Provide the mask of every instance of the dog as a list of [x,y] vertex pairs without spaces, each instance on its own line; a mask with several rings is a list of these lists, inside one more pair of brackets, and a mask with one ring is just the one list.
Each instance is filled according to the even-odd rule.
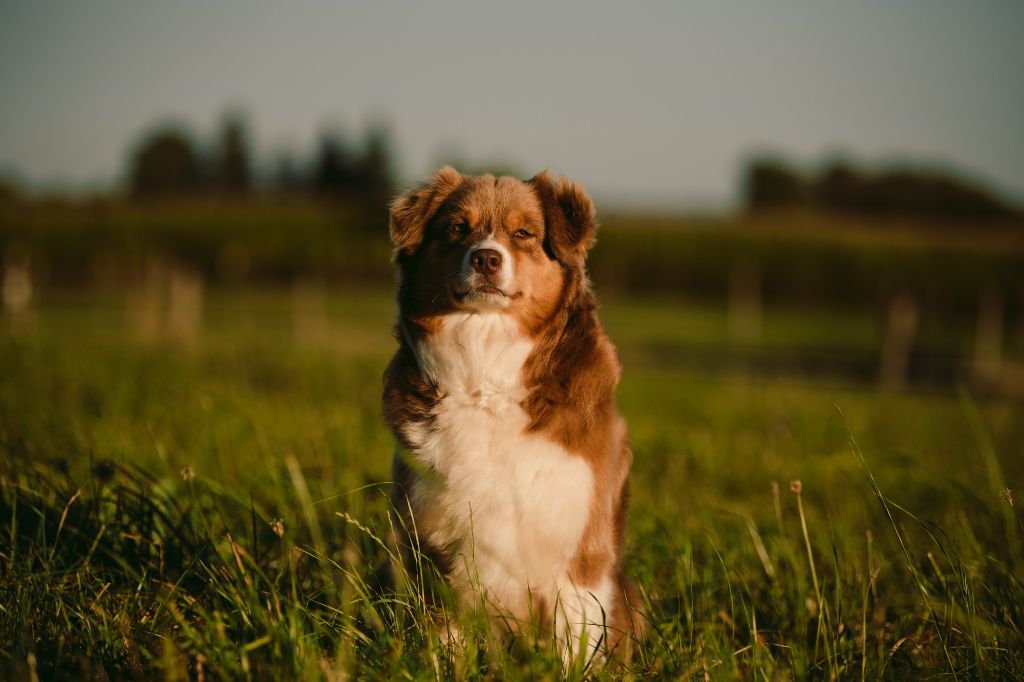
[[466,176],[447,165],[424,184],[395,199],[390,208],[390,232],[398,274],[396,338],[399,346],[384,375],[383,415],[399,444],[393,464],[393,507],[404,546],[430,558],[461,604],[471,609],[482,604],[494,624],[516,631],[529,622],[554,635],[565,657],[613,651],[642,634],[637,588],[622,574],[622,554],[628,504],[628,481],[632,457],[625,424],[616,407],[615,392],[621,373],[617,352],[600,324],[584,262],[597,230],[593,203],[581,185],[543,172],[524,182],[508,176]]

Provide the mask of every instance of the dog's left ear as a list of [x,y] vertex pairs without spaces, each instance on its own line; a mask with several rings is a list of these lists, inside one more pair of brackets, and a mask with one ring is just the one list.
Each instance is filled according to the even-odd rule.
[[596,228],[595,210],[591,199],[582,186],[562,177],[554,180],[545,169],[526,182],[535,191],[543,207],[545,219],[545,233],[544,246],[549,256],[569,265],[582,265],[588,250],[594,243]]

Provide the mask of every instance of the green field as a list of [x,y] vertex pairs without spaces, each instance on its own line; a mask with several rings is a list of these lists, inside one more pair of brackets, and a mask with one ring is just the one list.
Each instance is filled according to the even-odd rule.
[[[557,678],[562,664],[543,636],[503,645],[480,630],[458,651],[441,645],[413,581],[389,592],[374,578],[388,561],[386,505],[392,443],[379,412],[380,377],[394,344],[389,334],[394,309],[387,290],[321,289],[245,289],[208,291],[196,320],[175,327],[138,292],[43,292],[29,312],[4,320],[0,350],[0,673],[7,678],[85,678],[424,679],[483,676]],[[640,583],[651,631],[631,662],[584,670],[582,661],[570,675],[683,679],[1024,678],[1024,516],[1004,491],[1024,484],[1024,401],[949,389],[904,393],[879,390],[874,383],[733,368],[705,368],[661,356],[674,347],[682,356],[728,345],[725,311],[708,303],[625,297],[608,297],[602,314],[626,364],[618,401],[631,427],[635,458],[627,569]],[[881,331],[872,315],[802,313],[766,310],[762,343],[776,349],[838,348],[875,353]]]

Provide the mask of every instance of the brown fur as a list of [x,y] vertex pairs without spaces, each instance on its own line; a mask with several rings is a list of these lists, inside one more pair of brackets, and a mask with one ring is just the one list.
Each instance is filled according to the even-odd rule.
[[[459,302],[444,274],[454,272],[468,240],[489,232],[515,255],[517,278],[530,281],[531,290],[512,302],[508,311],[536,344],[523,369],[523,382],[529,393],[522,406],[530,418],[529,430],[544,435],[585,460],[594,472],[595,491],[583,537],[571,561],[571,577],[577,584],[589,588],[610,571],[619,577],[612,633],[640,635],[636,590],[620,570],[628,504],[628,479],[631,457],[625,425],[616,408],[614,394],[621,373],[617,354],[598,321],[595,300],[584,267],[586,252],[593,245],[596,226],[593,204],[581,186],[563,179],[554,180],[545,172],[525,182],[506,177],[467,177],[446,166],[428,183],[404,195],[392,204],[391,231],[400,278],[398,293],[399,317],[395,332],[400,346],[385,374],[384,414],[397,439],[408,447],[402,427],[409,422],[430,422],[431,410],[439,398],[436,388],[422,378],[411,346],[416,340],[433,332],[444,315],[459,309]],[[395,506],[405,513],[408,478],[413,474],[406,463],[396,460]],[[447,563],[443,548],[427,547],[425,552],[436,555],[442,571]],[[514,236],[515,231],[524,226],[534,234],[528,240]]]

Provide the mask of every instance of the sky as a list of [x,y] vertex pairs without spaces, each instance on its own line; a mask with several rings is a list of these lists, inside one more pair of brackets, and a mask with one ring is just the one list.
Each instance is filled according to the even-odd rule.
[[418,180],[451,156],[534,171],[547,166],[582,181],[596,197],[612,202],[657,206],[724,207],[735,201],[743,161],[755,152],[779,152],[803,164],[819,164],[836,153],[873,165],[894,160],[952,166],[1020,199],[1024,189],[1024,2],[987,0],[691,2],[291,2],[182,0],[174,2],[0,0],[0,170],[37,186],[110,187],[121,181],[126,156],[141,134],[160,121],[178,121],[208,140],[228,110],[246,113],[258,156],[267,160],[282,152],[309,155],[321,130],[339,127],[354,139],[377,121],[390,126],[402,182]]

